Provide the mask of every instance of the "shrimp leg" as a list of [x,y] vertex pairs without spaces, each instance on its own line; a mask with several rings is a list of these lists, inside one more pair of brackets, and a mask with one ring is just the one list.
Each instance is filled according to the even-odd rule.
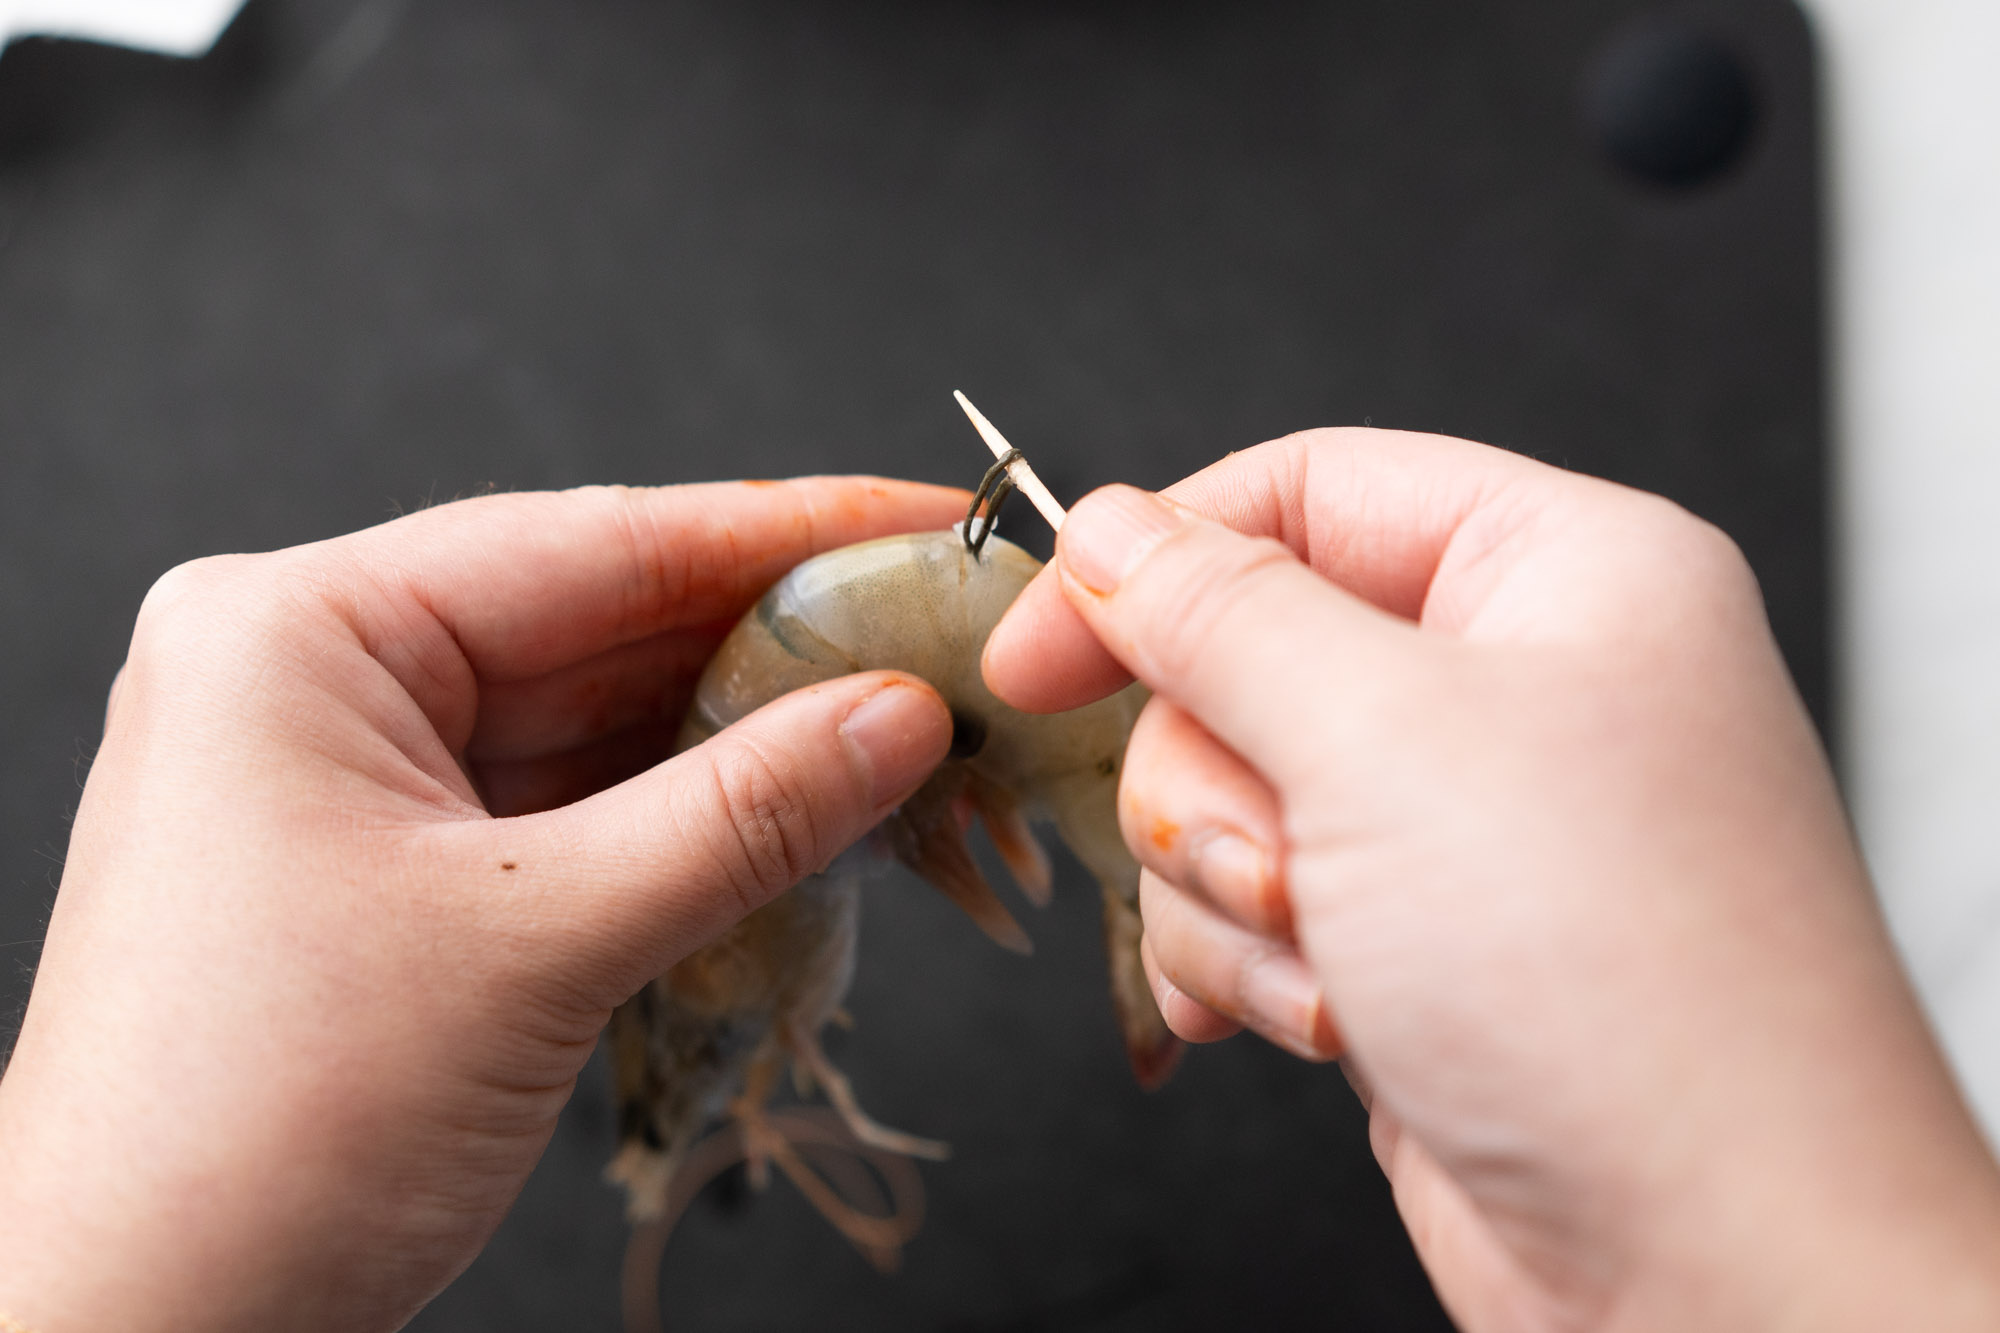
[[789,1042],[795,1059],[804,1065],[826,1094],[828,1100],[858,1141],[864,1144],[906,1156],[936,1161],[946,1160],[951,1152],[948,1144],[888,1128],[875,1121],[860,1107],[847,1077],[832,1064],[821,1049],[816,1032],[796,1024],[789,1034]]

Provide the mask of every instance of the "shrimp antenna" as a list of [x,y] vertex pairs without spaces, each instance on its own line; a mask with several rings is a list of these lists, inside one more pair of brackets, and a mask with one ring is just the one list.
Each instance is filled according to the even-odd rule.
[[996,458],[996,466],[1003,469],[1012,486],[1028,497],[1053,530],[1059,532],[1066,516],[1063,508],[1021,455],[960,391],[953,390],[955,398]]

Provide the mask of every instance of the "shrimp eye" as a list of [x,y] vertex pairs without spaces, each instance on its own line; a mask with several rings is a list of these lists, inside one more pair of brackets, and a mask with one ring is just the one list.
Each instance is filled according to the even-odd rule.
[[976,717],[954,710],[952,714],[953,729],[948,756],[957,759],[971,758],[983,748],[987,738],[987,728],[984,722]]

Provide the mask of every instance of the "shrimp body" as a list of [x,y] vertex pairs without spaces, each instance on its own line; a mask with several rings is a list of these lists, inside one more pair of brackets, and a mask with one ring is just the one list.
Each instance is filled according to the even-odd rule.
[[[1027,715],[999,701],[985,686],[979,664],[988,634],[1041,565],[1021,548],[991,536],[976,555],[953,530],[880,539],[825,553],[798,566],[767,593],[726,638],[698,685],[679,743],[690,748],[786,692],[861,670],[894,669],[917,675],[938,690],[954,718],[951,752],[929,780],[883,823],[876,841],[957,903],[999,944],[1026,953],[1028,938],[989,887],[966,849],[964,833],[975,813],[1026,896],[1042,904],[1050,892],[1049,864],[1027,821],[1046,818],[1100,884],[1113,1003],[1135,1074],[1149,1088],[1167,1077],[1180,1049],[1156,1008],[1139,959],[1138,866],[1120,836],[1115,799],[1126,743],[1145,696],[1136,685],[1076,711]],[[655,1215],[676,1165],[707,1120],[732,1107],[740,1115],[762,1102],[783,1059],[821,1086],[862,1142],[918,1155],[941,1155],[941,1146],[881,1128],[861,1114],[846,1083],[818,1050],[817,1032],[836,1014],[853,972],[858,881],[843,858],[686,959],[617,1012],[612,1029],[624,1147],[611,1173],[629,1188],[634,1216]]]

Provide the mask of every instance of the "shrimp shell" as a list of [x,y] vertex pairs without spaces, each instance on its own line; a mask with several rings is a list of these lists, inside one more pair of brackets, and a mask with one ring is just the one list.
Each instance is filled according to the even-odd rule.
[[[959,904],[988,935],[1008,948],[1028,952],[1028,938],[989,887],[966,849],[965,832],[975,813],[1027,897],[1045,903],[1050,887],[1049,865],[1028,820],[1046,818],[1100,885],[1112,997],[1132,1067],[1143,1086],[1155,1087],[1169,1074],[1181,1048],[1160,1017],[1139,959],[1138,866],[1120,836],[1115,800],[1125,747],[1145,695],[1137,685],[1077,710],[1051,715],[1024,714],[996,699],[983,682],[979,663],[989,632],[1042,565],[1032,555],[994,536],[975,555],[955,529],[880,539],[821,554],[790,571],[730,632],[700,680],[679,744],[688,749],[787,692],[855,672],[888,668],[917,675],[938,690],[954,719],[951,753],[926,783],[883,823],[877,842]],[[845,1080],[819,1050],[818,1033],[838,1012],[853,973],[859,882],[843,857],[680,963],[614,1014],[612,1033],[624,1146],[609,1175],[627,1186],[635,1220],[658,1216],[677,1167],[705,1123],[725,1113],[750,1127],[786,1058],[803,1085],[818,1084],[862,1144],[911,1155],[941,1157],[944,1146],[881,1127],[861,1113]]]
[[1179,1048],[1161,1020],[1139,961],[1138,866],[1119,832],[1116,799],[1125,746],[1146,694],[1137,684],[1093,704],[1058,714],[1026,714],[1003,703],[985,685],[980,662],[988,635],[1042,565],[1033,555],[994,535],[977,556],[966,548],[961,528],[864,542],[806,561],[773,587],[724,642],[703,678],[682,738],[683,746],[705,738],[790,690],[854,672],[884,668],[910,672],[938,689],[955,722],[951,755],[921,791],[886,823],[894,853],[962,906],[997,942],[1026,953],[1027,940],[964,854],[962,808],[946,823],[931,812],[941,796],[957,797],[979,813],[1004,861],[1031,900],[1047,901],[1047,864],[1024,819],[1046,818],[1101,886],[1115,1005],[1136,1075],[1149,1088],[1165,1079]]

